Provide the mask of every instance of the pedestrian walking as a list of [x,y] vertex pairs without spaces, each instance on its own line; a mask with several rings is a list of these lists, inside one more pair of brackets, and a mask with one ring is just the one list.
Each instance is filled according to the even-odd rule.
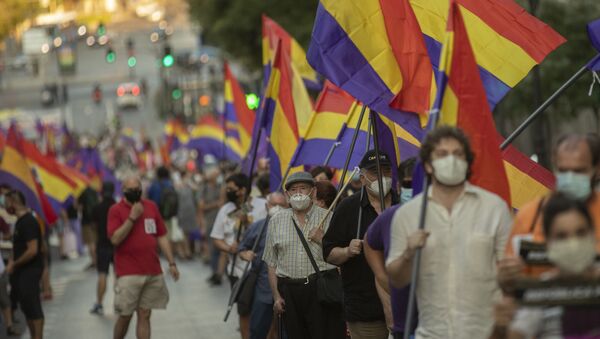
[[[549,261],[553,264],[541,279],[548,283],[563,278],[567,278],[571,281],[584,281],[600,277],[600,268],[594,263],[597,255],[596,247],[595,230],[592,217],[585,201],[577,199],[563,193],[557,193],[547,198],[543,216],[543,230],[547,245],[547,254]],[[496,322],[491,339],[560,338],[597,338],[600,331],[600,309],[596,306],[571,304],[573,305],[559,306],[518,307],[516,311],[510,312],[514,303],[500,304],[496,311]]]
[[[344,314],[352,338],[387,338],[389,334],[382,305],[378,297],[374,275],[365,258],[363,250],[363,238],[370,224],[387,208],[398,203],[398,196],[392,189],[392,174],[391,163],[387,154],[383,153],[377,154],[373,149],[364,154],[359,164],[361,176],[362,189],[342,201],[335,210],[329,227],[323,238],[323,255],[327,262],[340,267],[344,292]],[[377,160],[380,164],[381,176],[385,206],[381,206],[377,168]]]
[[[228,254],[229,260],[227,271],[232,288],[243,272],[244,266],[242,261],[238,256],[238,249],[242,234],[250,224],[257,220],[264,219],[267,215],[265,199],[254,197],[248,197],[250,184],[249,178],[245,174],[238,173],[230,176],[225,180],[226,186],[226,194],[228,202],[220,209],[216,218],[211,234],[215,247]],[[240,329],[243,339],[249,338],[250,305],[242,305],[238,304],[238,311],[240,322]]]
[[98,203],[98,194],[95,190],[88,186],[80,195],[77,200],[77,205],[79,214],[81,217],[81,232],[83,242],[87,247],[90,258],[90,263],[87,268],[91,269],[96,267],[96,233],[95,224],[93,218],[93,209]]
[[[244,302],[251,305],[250,322],[250,339],[275,339],[276,335],[273,308],[273,299],[271,289],[269,285],[267,265],[262,261],[265,245],[267,231],[265,223],[267,219],[261,219],[249,226],[241,242],[238,250],[242,259],[248,262],[252,262],[250,274],[243,286],[243,291],[251,290],[253,293],[242,293],[237,303]],[[278,192],[274,192],[266,196],[268,214],[271,218],[283,209],[288,208],[288,205],[284,195]],[[257,247],[253,250],[253,245],[258,240]],[[254,284],[250,288],[245,284]]]
[[[269,279],[274,301],[274,310],[278,316],[282,316],[289,339],[328,339],[345,338],[346,332],[342,314],[341,304],[329,303],[319,299],[317,288],[317,280],[325,277],[339,279],[338,269],[324,261],[321,245],[323,232],[327,231],[331,217],[327,215],[327,211],[313,204],[314,194],[314,180],[308,172],[299,172],[289,175],[284,187],[291,209],[282,210],[273,216],[269,222],[264,255],[263,259],[268,266]],[[319,227],[324,220],[323,229]]]
[[203,237],[205,252],[203,255],[211,267],[212,273],[208,280],[211,285],[220,285],[226,264],[219,265],[221,254],[220,250],[215,247],[212,241],[209,237],[212,231],[213,226],[220,208],[225,202],[223,185],[219,181],[220,173],[217,167],[213,166],[205,169],[205,179],[200,190],[198,206],[198,216]]
[[[553,158],[555,173],[557,179],[555,191],[566,193],[586,203],[594,224],[597,244],[596,249],[600,254],[600,191],[594,189],[593,185],[597,179],[597,173],[600,163],[600,148],[598,136],[593,134],[582,135],[578,134],[567,134],[558,139],[553,151]],[[503,288],[508,288],[512,280],[524,273],[531,275],[539,275],[548,269],[546,268],[526,268],[518,256],[521,242],[526,241],[543,243],[545,239],[543,228],[543,215],[548,197],[541,197],[524,205],[518,212],[515,217],[510,237],[507,243],[507,256],[499,263],[499,281]]]
[[420,156],[426,172],[433,182],[427,193],[428,205],[425,230],[418,229],[422,199],[421,194],[399,208],[392,219],[391,246],[386,266],[391,283],[399,289],[410,283],[413,259],[416,251],[421,248],[422,253],[417,286],[417,302],[419,309],[419,321],[416,333],[417,338],[485,338],[491,331],[493,323],[493,311],[494,301],[500,298],[500,290],[495,280],[496,262],[502,258],[510,230],[511,216],[508,206],[499,196],[469,183],[468,179],[474,156],[467,137],[459,128],[444,126],[435,129],[428,134],[422,144]]
[[17,302],[25,316],[29,330],[32,339],[39,339],[43,338],[44,317],[40,297],[40,284],[44,266],[44,261],[42,251],[42,244],[43,238],[41,226],[37,220],[27,207],[24,193],[14,190],[6,194],[6,209],[8,213],[17,217],[13,239],[13,257],[5,269],[10,276],[10,284]]
[[408,304],[409,294],[409,286],[398,289],[390,285],[385,266],[385,261],[388,256],[390,248],[391,221],[395,213],[400,206],[412,199],[412,173],[414,169],[415,158],[409,158],[401,163],[398,170],[398,179],[401,190],[400,199],[400,204],[392,206],[379,215],[373,222],[365,235],[363,243],[364,255],[375,276],[376,286],[386,317],[386,321],[394,339],[400,339],[404,338],[406,312]]
[[108,214],[111,207],[115,204],[114,195],[114,184],[110,182],[104,182],[101,191],[101,201],[93,208],[92,215],[92,219],[95,225],[93,226],[96,233],[96,266],[98,277],[96,295],[96,301],[90,311],[92,314],[103,315],[104,313],[103,301],[106,290],[109,269],[113,262],[113,254],[114,248],[107,234],[107,230]]
[[114,247],[114,261],[117,280],[115,284],[115,298],[114,302],[115,312],[119,315],[114,330],[114,339],[121,339],[126,336],[130,321],[134,312],[137,316],[136,334],[138,339],[145,339],[150,338],[151,329],[150,320],[152,309],[165,309],[169,298],[157,251],[158,246],[168,262],[170,274],[176,282],[180,275],[174,260],[170,244],[166,236],[167,231],[157,206],[150,200],[142,199],[142,191],[140,179],[136,177],[130,177],[122,183],[124,198],[109,209],[107,228],[107,233]]

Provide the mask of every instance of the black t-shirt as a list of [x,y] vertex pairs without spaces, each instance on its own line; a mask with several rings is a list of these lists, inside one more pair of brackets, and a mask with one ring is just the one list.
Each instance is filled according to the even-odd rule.
[[28,269],[43,269],[43,259],[41,251],[42,243],[42,235],[39,222],[29,211],[28,213],[19,218],[16,223],[13,238],[13,258],[16,260],[26,252],[28,242],[34,240],[38,240],[38,252],[35,257],[23,265],[16,268],[16,272]]
[[96,191],[89,187],[87,187],[81,194],[78,199],[79,206],[81,207],[81,219],[82,225],[86,225],[94,221],[93,216],[93,212],[94,208],[98,203],[98,195]]
[[104,199],[98,204],[94,208],[92,217],[97,227],[97,246],[105,248],[112,248],[112,244],[109,239],[107,233],[107,223],[108,213],[111,206],[115,204],[115,200],[111,198],[109,199]]
[[[351,322],[360,321],[371,321],[384,320],[383,308],[376,290],[374,275],[363,253],[350,259],[340,266],[344,292],[344,311],[346,320]],[[368,227],[378,216],[375,210],[371,205],[365,192],[361,203],[360,190],[351,196],[341,201],[334,213],[328,229],[322,240],[324,258],[328,257],[334,247],[347,247],[352,239],[356,239],[358,215],[361,204],[363,209],[361,222],[360,239],[363,239]],[[392,192],[392,203],[397,204],[397,196]]]

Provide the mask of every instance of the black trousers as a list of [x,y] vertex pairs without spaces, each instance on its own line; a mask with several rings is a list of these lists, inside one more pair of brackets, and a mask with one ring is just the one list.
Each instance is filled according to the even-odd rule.
[[285,302],[285,311],[283,315],[283,319],[287,334],[289,339],[342,339],[346,338],[346,327],[343,318],[341,305],[337,306],[329,306],[320,304],[317,298],[317,286],[315,280],[310,280],[307,284],[282,278],[278,278],[278,289]]

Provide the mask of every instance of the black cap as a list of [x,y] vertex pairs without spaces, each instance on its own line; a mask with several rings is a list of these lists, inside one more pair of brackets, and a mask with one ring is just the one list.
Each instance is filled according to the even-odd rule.
[[[365,153],[359,164],[359,168],[364,169],[372,169],[377,167],[377,161],[376,154],[375,150],[370,150]],[[383,166],[391,167],[391,163],[389,159],[388,155],[380,151],[379,156],[380,165]]]

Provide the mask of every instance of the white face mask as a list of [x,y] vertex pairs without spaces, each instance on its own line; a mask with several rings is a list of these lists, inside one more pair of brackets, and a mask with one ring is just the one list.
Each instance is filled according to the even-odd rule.
[[436,159],[432,161],[433,175],[437,181],[444,185],[451,186],[455,186],[465,182],[468,168],[468,162],[453,155],[449,155],[442,158]]
[[[387,177],[383,176],[382,179],[383,193],[385,197],[390,191],[392,186],[392,179],[391,177]],[[374,195],[379,195],[379,185],[378,180],[372,181],[370,181],[365,175],[365,179],[370,183],[367,187]]]
[[572,195],[574,198],[582,200],[586,199],[590,196],[591,192],[591,179],[589,175],[572,172],[555,172],[556,180],[556,190],[565,193]]
[[268,214],[271,218],[273,216],[280,211],[284,209],[283,207],[279,205],[276,205],[272,207],[268,210]]
[[311,198],[310,195],[298,193],[297,193],[290,196],[289,201],[290,205],[293,209],[297,211],[301,211],[305,210],[309,207],[311,202]]
[[596,256],[595,241],[594,237],[588,236],[584,238],[574,237],[568,239],[549,242],[547,251],[548,259],[554,263],[560,270],[570,273],[579,274],[583,272],[593,264]]

